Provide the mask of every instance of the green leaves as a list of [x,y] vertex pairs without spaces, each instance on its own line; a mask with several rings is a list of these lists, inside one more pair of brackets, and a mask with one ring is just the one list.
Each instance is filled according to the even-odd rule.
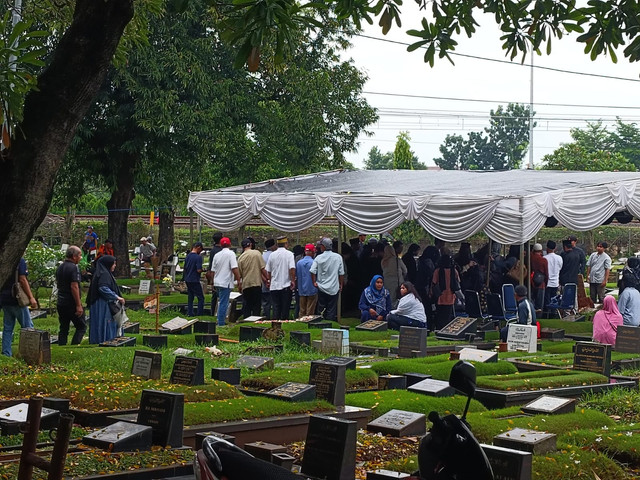
[[36,30],[31,30],[32,22],[20,21],[14,26],[12,25],[11,12],[9,9],[0,20],[0,74],[0,123],[7,120],[8,130],[3,130],[3,143],[8,147],[14,134],[14,126],[23,119],[22,113],[24,98],[29,91],[37,88],[35,73],[45,64],[40,58],[45,55],[44,41],[42,37],[47,36],[48,32]]

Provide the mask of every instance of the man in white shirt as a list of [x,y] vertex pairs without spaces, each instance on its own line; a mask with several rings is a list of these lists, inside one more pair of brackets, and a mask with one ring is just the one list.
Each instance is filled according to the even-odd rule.
[[[269,320],[273,318],[272,313],[272,305],[271,296],[268,284],[268,281],[264,281],[262,285],[261,302],[262,316]],[[265,249],[262,254],[265,266],[270,256],[276,249],[276,243],[274,239],[270,238],[265,241]]]
[[311,266],[310,271],[314,285],[318,290],[318,310],[323,313],[324,318],[331,321],[337,321],[337,308],[339,293],[342,289],[343,285],[345,271],[342,257],[339,254],[332,251],[332,240],[326,237],[321,240],[322,253],[315,258]]
[[288,245],[288,241],[287,237],[279,237],[277,240],[277,249],[269,257],[266,263],[266,268],[269,288],[273,310],[273,318],[277,320],[280,319],[284,320],[289,319],[289,313],[292,293],[295,288],[295,261],[293,253],[287,250]]
[[609,245],[605,242],[598,242],[596,251],[589,256],[587,263],[587,277],[590,288],[590,298],[595,303],[603,303],[605,294],[605,289],[611,267],[611,259],[605,251]]
[[543,312],[548,312],[547,306],[550,302],[552,297],[558,295],[559,285],[559,273],[563,264],[563,260],[561,256],[555,253],[556,246],[556,242],[549,240],[546,246],[546,254],[544,257],[547,261],[549,278],[545,290],[545,294]]
[[230,250],[231,243],[229,237],[223,237],[220,241],[221,251],[214,256],[212,265],[213,277],[213,284],[217,291],[219,300],[219,305],[217,315],[218,325],[224,326],[226,321],[226,316],[228,308],[230,293],[234,286],[234,278],[237,282],[239,291],[242,292],[242,283],[238,268],[236,256],[234,252]]

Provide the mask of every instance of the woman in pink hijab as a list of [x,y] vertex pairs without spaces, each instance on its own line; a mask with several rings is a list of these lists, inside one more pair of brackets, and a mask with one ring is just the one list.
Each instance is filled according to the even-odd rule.
[[593,339],[599,343],[606,344],[615,345],[618,326],[623,324],[623,319],[618,309],[617,304],[613,296],[609,295],[605,296],[602,309],[596,312],[593,321]]

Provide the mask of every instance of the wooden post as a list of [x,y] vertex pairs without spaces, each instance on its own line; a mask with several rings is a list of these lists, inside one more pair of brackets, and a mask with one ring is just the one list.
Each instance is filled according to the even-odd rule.
[[159,309],[160,305],[159,296],[159,290],[160,289],[156,288],[155,295],[156,304],[155,321],[155,329],[157,335],[159,332]]

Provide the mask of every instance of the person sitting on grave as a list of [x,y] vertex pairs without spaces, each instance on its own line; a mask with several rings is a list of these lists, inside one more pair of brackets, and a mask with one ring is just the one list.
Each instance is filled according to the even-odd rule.
[[96,263],[96,269],[89,288],[86,301],[90,312],[89,329],[89,344],[100,344],[111,340],[118,336],[120,328],[113,319],[113,314],[116,310],[115,307],[120,307],[116,303],[124,305],[125,300],[121,295],[119,288],[112,273],[116,265],[116,258],[110,255],[106,255],[99,258]]
[[400,293],[401,297],[399,301],[397,309],[392,310],[386,317],[389,329],[399,330],[401,326],[405,326],[426,328],[426,317],[424,308],[419,295],[414,285],[410,281],[406,281],[400,284]]
[[392,307],[390,293],[384,286],[384,282],[382,276],[378,275],[374,275],[370,283],[369,287],[365,288],[361,295],[359,303],[359,308],[361,312],[361,323],[371,320],[383,321],[390,311]]
[[[515,296],[518,306],[518,319],[517,323],[523,325],[538,325],[536,318],[535,309],[532,303],[527,297],[527,288],[523,285],[517,285],[515,288]],[[500,330],[500,337],[502,342],[506,342],[507,338],[509,325],[507,325]]]
[[623,292],[619,296],[617,306],[623,318],[623,324],[626,326],[633,326],[638,327],[640,324],[640,292],[636,289],[638,288],[636,283],[635,276],[632,272],[623,272],[623,277],[622,281],[625,287]]
[[593,319],[593,340],[603,344],[615,345],[618,326],[623,324],[623,318],[619,310],[614,297],[610,295],[605,295],[602,309],[597,311]]
[[[139,255],[141,267],[144,267],[148,277],[150,268],[152,266],[152,260],[155,255],[157,250],[155,245],[149,241],[147,237],[140,237],[141,244],[139,248]],[[152,277],[155,277],[155,272],[153,272]]]
[[114,251],[113,245],[113,241],[110,239],[106,239],[104,243],[98,248],[97,259],[102,258],[100,257],[108,255],[112,256],[115,256]]

